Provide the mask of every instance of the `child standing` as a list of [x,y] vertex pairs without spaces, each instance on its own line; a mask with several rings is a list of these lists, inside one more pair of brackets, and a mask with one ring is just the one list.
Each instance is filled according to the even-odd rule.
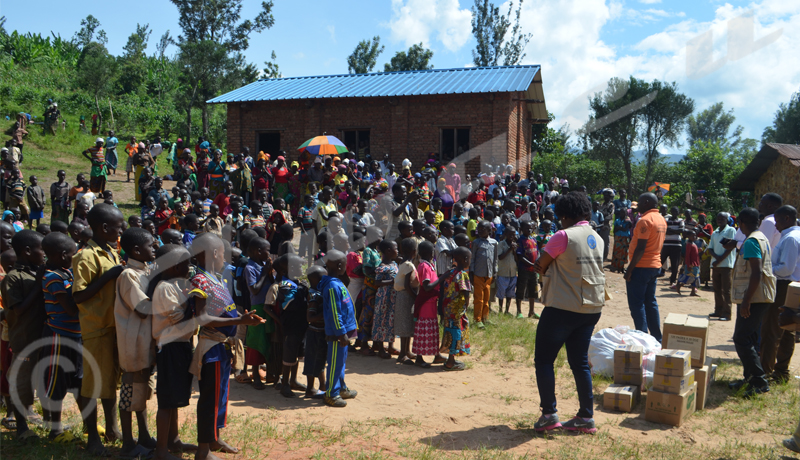
[[679,276],[678,281],[674,289],[680,296],[683,285],[688,285],[691,289],[690,296],[700,296],[696,293],[700,283],[699,275],[700,269],[699,249],[696,244],[697,240],[697,233],[693,229],[684,233],[686,240],[686,251],[684,261],[683,273]]
[[373,340],[373,349],[370,349],[368,342],[372,339],[373,324],[375,303],[377,292],[380,286],[376,278],[376,268],[381,265],[382,260],[381,255],[378,249],[383,237],[383,232],[378,228],[367,229],[369,244],[365,249],[362,258],[362,267],[365,278],[364,283],[365,285],[361,312],[358,317],[358,339],[362,345],[360,351],[362,355],[369,356],[375,356],[377,349]]
[[201,460],[215,457],[209,451],[222,451],[228,453],[239,453],[238,449],[231,446],[219,438],[219,429],[226,426],[229,380],[232,365],[231,358],[225,347],[226,338],[236,336],[236,326],[240,324],[251,325],[261,324],[265,321],[251,310],[240,317],[227,286],[216,277],[226,264],[223,241],[214,234],[204,234],[195,239],[192,249],[197,261],[197,272],[191,280],[192,294],[197,296],[195,307],[198,316],[197,321],[201,326],[198,343],[193,356],[190,372],[198,378],[199,386],[199,398],[197,404],[197,416],[198,450],[194,459]]
[[373,350],[378,352],[380,357],[388,360],[392,355],[384,349],[384,342],[393,343],[395,338],[394,329],[394,316],[396,293],[393,287],[394,279],[398,273],[398,267],[395,261],[398,256],[397,242],[388,240],[382,240],[378,247],[381,254],[382,263],[375,270],[376,283],[379,287],[376,293],[372,332]]
[[101,398],[106,422],[105,439],[111,442],[122,438],[117,426],[117,383],[120,376],[120,370],[115,320],[116,278],[120,275],[123,269],[115,245],[122,232],[123,215],[117,208],[102,203],[93,207],[86,217],[92,231],[92,238],[87,244],[73,259],[73,271],[74,275],[73,296],[78,306],[84,357],[92,357],[98,364],[97,368],[85,365],[79,404],[85,417],[84,424],[88,432],[87,450],[97,456],[106,453],[97,430],[97,411],[95,398]]
[[401,247],[404,261],[398,268],[398,275],[394,278],[395,300],[394,327],[394,334],[400,337],[401,349],[397,361],[402,364],[413,364],[416,356],[412,354],[410,349],[411,339],[414,334],[414,318],[413,311],[419,283],[415,267],[412,262],[417,256],[418,242],[411,238],[403,240]]
[[[119,361],[122,372],[122,383],[119,406],[121,427],[123,438],[122,452],[127,456],[145,455],[156,447],[154,439],[149,435],[147,423],[146,406],[147,402],[152,396],[152,369],[155,362],[155,344],[152,338],[152,325],[150,300],[146,293],[149,271],[146,264],[155,260],[155,250],[151,233],[142,228],[130,228],[123,233],[120,241],[123,249],[128,257],[127,265],[116,281],[116,296],[114,311],[117,339],[119,347]],[[133,440],[132,423],[132,412],[136,412],[139,436],[138,442]]]
[[537,277],[533,266],[538,258],[538,253],[537,240],[532,236],[533,226],[533,222],[522,222],[520,230],[521,234],[517,244],[516,255],[518,267],[518,273],[516,293],[517,314],[517,318],[522,318],[521,307],[522,301],[527,297],[529,301],[529,318],[539,319],[539,315],[534,312],[535,299],[538,295],[538,288]]
[[300,221],[300,237],[299,256],[307,259],[310,266],[313,255],[313,242],[315,237],[314,220],[313,216],[316,204],[313,195],[305,195],[304,205],[298,212],[298,218]]
[[469,218],[466,225],[467,236],[469,237],[470,241],[474,241],[478,236],[477,232],[478,222],[478,210],[479,209],[475,208],[470,209],[468,214]]
[[222,236],[222,228],[224,225],[224,221],[219,215],[220,210],[217,204],[211,204],[209,207],[209,214],[207,218],[203,221],[202,226],[203,232],[207,233],[211,233],[221,238]]
[[181,246],[168,244],[161,247],[156,253],[157,258],[164,263],[164,268],[158,277],[149,283],[155,288],[148,287],[148,292],[152,291],[152,335],[157,347],[156,361],[158,368],[157,390],[158,410],[156,419],[157,427],[157,445],[154,458],[161,460],[175,460],[168,452],[174,450],[191,451],[196,450],[197,446],[185,444],[180,440],[178,429],[178,409],[189,405],[193,375],[189,371],[192,360],[193,347],[191,341],[197,329],[187,302],[189,265],[190,257],[189,252]]
[[443,221],[439,224],[440,234],[435,246],[435,252],[437,275],[440,276],[452,269],[453,265],[452,252],[458,247],[453,239],[454,229],[454,224],[450,221]]
[[353,303],[342,282],[337,278],[345,273],[346,265],[346,258],[344,253],[335,250],[329,252],[326,265],[329,276],[322,276],[316,288],[322,293],[324,322],[326,336],[329,337],[327,345],[328,350],[327,359],[328,366],[327,389],[324,400],[327,405],[333,407],[345,407],[348,399],[354,399],[357,395],[357,391],[349,389],[344,381],[347,355],[350,339],[356,335],[356,323]]
[[[498,253],[497,296],[501,312],[503,299],[505,299],[505,313],[508,314],[512,297],[514,299],[517,286],[517,266],[516,255],[517,243],[515,240],[516,233],[513,227],[507,227],[504,232],[502,241],[498,245],[497,251]],[[517,317],[522,319],[522,314],[518,308]]]
[[[306,391],[307,387],[297,381],[298,358],[302,356],[302,344],[308,325],[306,308],[303,302],[307,297],[306,287],[297,283],[296,278],[301,274],[300,267],[301,259],[293,254],[284,254],[278,258],[273,266],[276,273],[276,283],[272,286],[267,294],[265,302],[268,308],[272,305],[279,311],[280,327],[283,336],[282,357],[282,373],[280,393],[283,397],[293,398],[297,396],[291,391],[294,389]],[[277,284],[277,296],[273,298],[272,294]]]
[[628,253],[631,237],[632,223],[625,209],[620,209],[615,212],[616,216],[614,224],[614,247],[612,255],[611,272],[624,273],[626,264],[628,259]]
[[475,289],[474,314],[476,325],[480,330],[485,328],[484,322],[488,320],[490,309],[490,288],[493,279],[497,274],[498,266],[497,241],[490,237],[492,233],[492,224],[488,221],[481,221],[477,228],[478,238],[472,241],[472,255],[470,267],[470,277],[473,281]]
[[469,302],[469,297],[472,287],[467,270],[470,265],[471,252],[467,248],[459,247],[453,253],[455,268],[445,276],[432,283],[424,282],[425,287],[434,287],[441,282],[442,298],[442,318],[444,325],[442,341],[440,353],[450,353],[443,367],[445,371],[460,371],[466,368],[463,362],[457,361],[455,357],[470,354],[469,331],[469,324],[466,313]]
[[[416,355],[416,365],[423,368],[429,368],[432,364],[425,362],[423,356],[433,356],[439,354],[439,327],[437,319],[437,301],[439,297],[439,286],[428,287],[420,289],[414,304],[414,337],[412,349],[412,353]],[[436,283],[438,278],[434,256],[434,245],[427,241],[420,244],[418,248],[420,262],[416,269],[418,284],[420,280]],[[445,362],[438,355],[434,362]],[[443,221],[452,225],[449,221]]]
[[[306,332],[306,339],[303,375],[307,376],[307,381],[305,397],[313,399],[323,399],[325,394],[325,373],[324,373],[327,351],[324,316],[322,309],[322,297],[320,291],[310,287],[308,295],[308,303],[307,314],[308,328]],[[327,275],[327,271],[323,267],[311,265],[306,272],[310,286],[318,286],[322,277]],[[319,390],[314,389],[314,378],[319,379]]]
[[[247,248],[249,259],[244,270],[245,279],[249,292],[251,310],[262,317],[267,318],[265,324],[247,328],[246,349],[246,365],[251,366],[251,378],[253,382],[253,387],[258,390],[266,388],[259,375],[259,366],[267,362],[267,357],[270,356],[271,344],[268,337],[275,332],[277,326],[272,318],[265,309],[265,300],[268,288],[273,282],[269,243],[264,238],[253,238],[249,243]],[[272,374],[273,378],[277,377],[273,370]]]
[[33,224],[35,220],[37,227],[40,221],[44,216],[43,212],[46,201],[45,191],[38,185],[38,181],[37,176],[33,175],[29,177],[30,185],[27,190],[27,199],[30,210],[29,215],[29,228],[34,228]]

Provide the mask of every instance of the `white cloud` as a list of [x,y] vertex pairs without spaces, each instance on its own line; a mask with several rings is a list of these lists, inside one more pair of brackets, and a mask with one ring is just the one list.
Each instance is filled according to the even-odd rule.
[[471,36],[471,11],[467,8],[460,8],[458,0],[392,0],[392,17],[389,23],[385,24],[391,31],[390,36],[392,41],[401,41],[407,46],[422,42],[426,47],[430,47],[433,39],[438,40],[448,51],[456,51],[465,45]]
[[326,28],[326,29],[329,33],[332,41],[336,44],[335,27],[334,25],[328,25]]
[[641,2],[639,3],[648,4],[658,4],[662,2],[662,0],[638,0]]
[[[556,126],[568,123],[573,130],[582,126],[588,118],[588,99],[593,93],[604,90],[609,79],[613,77],[626,78],[631,75],[648,80],[656,79],[678,83],[679,89],[695,100],[697,110],[701,110],[718,101],[735,110],[737,122],[745,127],[745,135],[759,138],[764,127],[770,124],[779,103],[784,102],[800,87],[800,63],[795,58],[795,44],[800,42],[800,10],[787,8],[782,0],[762,0],[752,4],[755,46],[740,45],[731,52],[727,49],[729,21],[743,17],[749,10],[725,4],[716,9],[714,19],[705,23],[686,18],[660,30],[656,29],[646,38],[630,47],[618,48],[603,42],[603,31],[619,14],[619,4],[597,0],[563,0],[559,2],[524,2],[522,16],[523,27],[534,34],[526,50],[525,64],[541,64],[547,108],[557,116]],[[702,63],[720,61],[717,66],[696,68],[697,57],[687,67],[687,44],[709,30],[713,38],[711,53]],[[771,34],[781,29],[782,33],[774,42]],[[737,30],[747,32],[741,18]],[[748,43],[740,37],[733,43]],[[653,10],[647,14],[656,15],[662,10]]]
[[304,58],[305,56],[306,55],[302,52],[298,52],[298,53],[293,54],[292,57],[297,60],[300,60]]

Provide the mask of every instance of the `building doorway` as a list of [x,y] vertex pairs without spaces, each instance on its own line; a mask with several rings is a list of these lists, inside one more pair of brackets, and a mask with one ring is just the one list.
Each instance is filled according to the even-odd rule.
[[281,145],[280,132],[261,132],[257,134],[257,151],[262,151],[269,154],[273,159],[277,154],[281,149]]

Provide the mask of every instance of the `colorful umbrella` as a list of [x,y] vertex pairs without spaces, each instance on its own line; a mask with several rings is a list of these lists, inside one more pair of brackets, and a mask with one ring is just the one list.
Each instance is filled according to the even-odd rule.
[[298,149],[299,152],[307,151],[312,154],[319,155],[333,155],[348,152],[348,148],[336,137],[328,135],[322,135],[310,139],[302,144]]
[[655,182],[655,185],[648,187],[648,191],[655,193],[656,193],[660,192],[662,195],[666,195],[670,190],[670,184]]

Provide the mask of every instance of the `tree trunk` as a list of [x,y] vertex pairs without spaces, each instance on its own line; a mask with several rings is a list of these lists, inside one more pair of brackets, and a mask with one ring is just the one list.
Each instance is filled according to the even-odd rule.
[[96,107],[98,118],[98,132],[102,132],[102,116],[101,111],[99,105],[99,101],[98,96],[99,95],[95,94],[95,99]]
[[108,104],[109,102],[109,107],[111,119],[111,127],[112,125],[115,129],[115,123],[112,106],[110,98],[109,97]]
[[208,108],[207,104],[203,101],[202,110],[202,128],[203,134],[207,140],[209,136],[208,133],[208,128],[209,124],[208,117]]
[[187,109],[187,119],[186,138],[184,144],[186,146],[190,145],[190,141],[192,128],[191,129],[192,123],[191,104]]
[[627,183],[627,189],[629,196],[633,196],[632,183],[632,172],[631,161],[630,157],[624,161],[625,171]]

